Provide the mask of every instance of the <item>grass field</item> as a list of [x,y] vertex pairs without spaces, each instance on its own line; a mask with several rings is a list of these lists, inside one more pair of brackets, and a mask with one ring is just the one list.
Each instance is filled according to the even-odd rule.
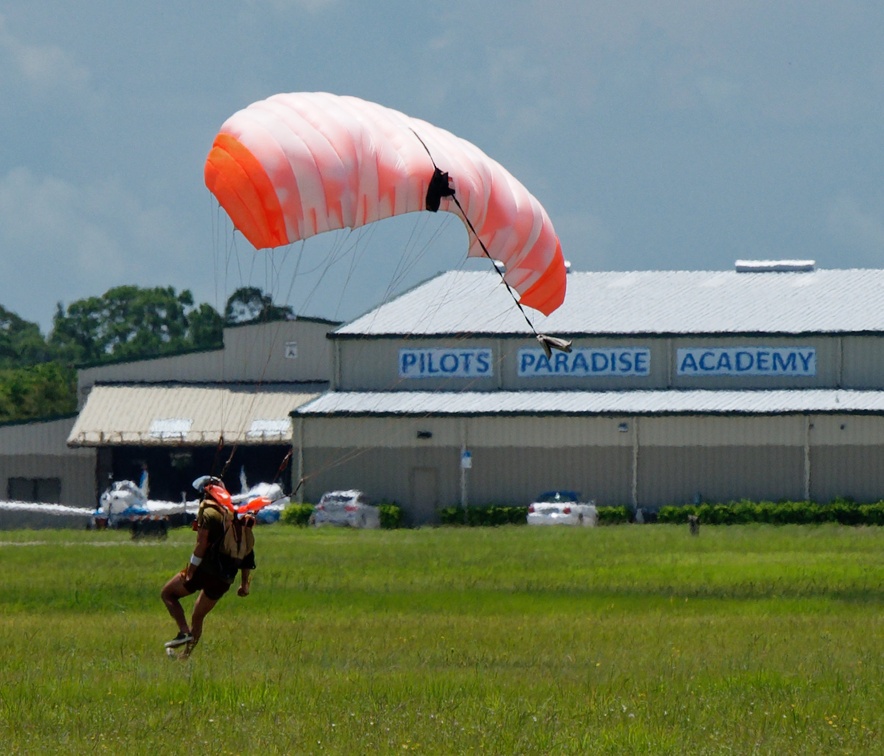
[[279,526],[259,529],[253,594],[244,600],[229,593],[207,620],[203,641],[188,662],[169,661],[161,645],[176,632],[157,596],[163,583],[184,563],[195,539],[190,531],[174,531],[168,540],[134,542],[121,532],[19,531],[0,533],[0,739],[4,753],[250,754],[293,753],[683,754],[815,754],[884,752],[884,528],[736,526],[704,529],[696,539],[683,527],[656,525],[586,529],[518,527],[381,531],[309,530]]

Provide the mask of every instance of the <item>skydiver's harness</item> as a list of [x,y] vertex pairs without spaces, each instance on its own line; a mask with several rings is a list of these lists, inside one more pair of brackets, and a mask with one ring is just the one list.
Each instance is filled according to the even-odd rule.
[[232,572],[239,568],[243,561],[254,548],[255,540],[253,530],[256,518],[250,513],[239,514],[207,497],[201,502],[196,522],[200,521],[205,508],[212,508],[222,514],[224,523],[223,536],[208,546],[217,555],[222,569],[225,573]]

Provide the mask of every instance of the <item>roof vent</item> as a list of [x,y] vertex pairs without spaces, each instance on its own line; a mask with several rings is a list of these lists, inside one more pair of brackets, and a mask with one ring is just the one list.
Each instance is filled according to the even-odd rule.
[[737,273],[787,272],[813,272],[815,269],[815,260],[735,260],[735,269]]

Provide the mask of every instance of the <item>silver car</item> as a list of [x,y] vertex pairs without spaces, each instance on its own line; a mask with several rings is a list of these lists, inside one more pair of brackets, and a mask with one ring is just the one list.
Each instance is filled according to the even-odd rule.
[[380,528],[380,517],[378,508],[372,504],[363,492],[356,490],[345,491],[334,491],[325,493],[315,507],[310,519],[310,525],[320,526],[327,524],[353,527],[358,528]]
[[593,501],[580,502],[577,494],[572,491],[548,491],[538,497],[536,501],[529,505],[527,519],[528,525],[564,525],[593,526],[597,524],[597,509]]

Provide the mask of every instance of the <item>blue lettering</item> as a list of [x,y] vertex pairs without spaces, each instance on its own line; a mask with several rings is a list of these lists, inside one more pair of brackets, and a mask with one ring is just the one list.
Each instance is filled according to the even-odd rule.
[[650,354],[645,350],[640,350],[635,353],[634,364],[634,368],[636,373],[644,375],[648,374],[649,370],[648,362]]
[[400,371],[403,375],[408,373],[413,366],[417,363],[417,356],[412,352],[403,352],[401,355],[401,366]]
[[489,357],[489,353],[483,351],[478,353],[476,363],[477,363],[476,372],[478,374],[484,374],[489,372],[490,368]]
[[806,354],[799,352],[798,355],[802,362],[803,367],[806,374],[812,374],[816,371],[811,369],[811,364],[814,360],[815,354],[814,350],[809,350]]
[[752,369],[754,362],[752,354],[745,351],[737,351],[735,356],[736,358],[736,370],[739,372],[745,372]]
[[457,372],[459,365],[459,360],[458,355],[451,353],[446,353],[441,356],[439,364],[442,372],[447,373],[453,373]]
[[582,371],[585,374],[589,373],[589,366],[586,359],[584,351],[579,351],[575,354],[572,366],[572,372]]
[[797,366],[797,356],[795,352],[791,352],[785,357],[782,352],[774,352],[772,356],[772,368],[774,372],[784,373],[791,372],[796,372]]
[[707,361],[707,356],[710,360],[714,359],[714,352],[708,351],[703,353],[700,357],[699,364],[700,369],[704,371],[711,371],[715,369],[711,363]]
[[683,360],[679,367],[679,373],[697,372],[699,368],[692,352],[686,352]]
[[771,354],[767,351],[761,350],[756,351],[756,366],[758,371],[763,372],[768,372],[770,369],[769,362]]
[[605,353],[595,351],[591,353],[591,357],[592,373],[599,373],[606,372],[609,367],[609,358]]
[[556,373],[568,373],[568,354],[557,351],[554,362],[555,363],[554,372]]
[[716,372],[726,371],[729,372],[732,370],[730,355],[725,351],[720,352],[718,361],[716,367]]

